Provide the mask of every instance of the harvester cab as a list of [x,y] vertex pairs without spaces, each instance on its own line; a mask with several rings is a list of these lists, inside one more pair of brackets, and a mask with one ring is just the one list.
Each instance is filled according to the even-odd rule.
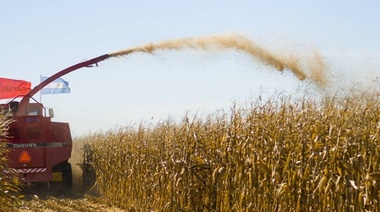
[[[42,103],[40,103],[34,99],[35,98],[29,97],[35,102],[29,103],[28,103],[25,114],[24,115],[36,116],[41,115],[52,118],[54,117],[54,112],[53,108],[45,108]],[[2,110],[5,111],[7,116],[12,116],[17,115],[17,114],[19,111],[19,101],[17,101],[13,100],[5,104],[1,104]]]

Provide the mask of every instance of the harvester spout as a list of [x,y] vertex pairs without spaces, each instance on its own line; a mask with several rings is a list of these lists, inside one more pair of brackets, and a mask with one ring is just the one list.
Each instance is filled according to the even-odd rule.
[[107,59],[110,57],[107,53],[103,55],[99,56],[89,60],[84,61],[80,63],[74,65],[62,70],[51,76],[32,89],[29,93],[22,98],[19,104],[19,108],[17,114],[20,115],[25,115],[27,106],[28,102],[29,104],[29,99],[46,86],[50,83],[59,78],[71,72],[81,68],[84,67],[91,67],[94,63],[97,67],[97,63]]

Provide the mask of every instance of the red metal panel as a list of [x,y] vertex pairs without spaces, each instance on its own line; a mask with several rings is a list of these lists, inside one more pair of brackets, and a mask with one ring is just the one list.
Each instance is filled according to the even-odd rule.
[[[10,130],[9,134],[11,143],[8,146],[10,147],[10,151],[8,154],[9,166],[13,168],[42,167],[46,166],[45,165],[45,148],[38,146],[44,142],[44,123],[46,118],[42,116],[25,116],[21,117],[13,117],[15,118],[14,122],[10,126]],[[22,159],[23,153],[25,150],[30,158],[29,162]]]
[[51,122],[45,129],[46,135],[46,145],[47,143],[46,152],[46,166],[50,168],[64,161],[66,161],[71,157],[72,145],[72,140],[69,125],[70,124],[64,123]]

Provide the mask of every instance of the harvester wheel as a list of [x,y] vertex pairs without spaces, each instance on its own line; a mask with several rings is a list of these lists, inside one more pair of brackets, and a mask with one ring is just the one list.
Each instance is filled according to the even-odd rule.
[[66,190],[67,191],[71,192],[72,188],[72,168],[70,163],[65,163],[63,167],[62,178],[62,184]]
[[52,183],[52,190],[53,194],[60,195],[70,195],[72,191],[72,171],[71,164],[67,162],[65,162],[58,165],[53,168],[53,172],[58,174],[55,176],[59,179],[54,179],[54,173],[53,176],[53,180],[57,180],[57,181]]

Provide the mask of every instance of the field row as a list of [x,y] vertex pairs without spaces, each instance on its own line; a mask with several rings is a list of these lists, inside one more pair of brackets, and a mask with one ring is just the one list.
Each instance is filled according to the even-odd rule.
[[133,127],[127,127],[105,133],[95,133],[84,138],[84,142],[90,145],[86,149],[86,156],[92,163],[96,171],[96,187],[102,195],[121,207],[130,210],[137,209],[175,211],[317,211],[356,211],[367,210],[374,211],[380,208],[379,191],[380,169],[379,164],[380,138],[380,102],[378,96],[374,95],[354,95],[342,98],[328,97],[320,100],[296,99],[285,97],[265,101],[259,100],[253,103],[247,108],[234,106],[230,113],[218,113],[205,118],[186,117],[179,123],[170,120],[160,123],[153,127],[139,126],[137,130]]

